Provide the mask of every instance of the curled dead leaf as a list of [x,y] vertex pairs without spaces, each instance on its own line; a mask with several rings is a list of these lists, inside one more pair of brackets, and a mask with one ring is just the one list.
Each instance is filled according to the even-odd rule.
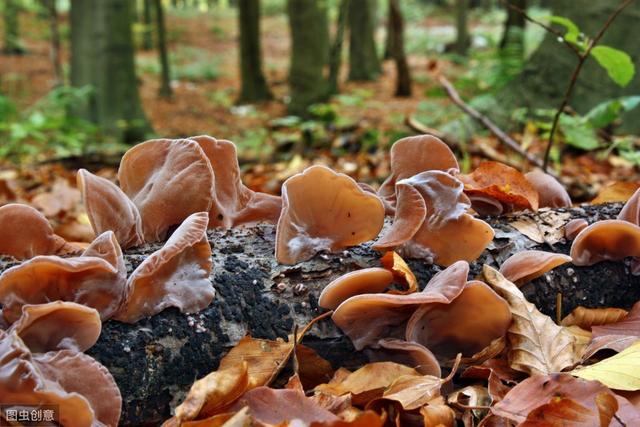
[[395,277],[403,281],[407,289],[403,291],[392,290],[390,293],[400,293],[405,294],[415,292],[418,290],[418,284],[415,276],[403,258],[394,251],[389,251],[380,260],[383,267],[392,272]]

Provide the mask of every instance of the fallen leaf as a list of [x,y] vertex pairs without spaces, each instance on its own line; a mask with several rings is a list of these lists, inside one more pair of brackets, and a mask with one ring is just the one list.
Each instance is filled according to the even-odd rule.
[[592,338],[591,342],[586,350],[585,357],[590,357],[598,351],[604,349],[611,349],[619,352],[625,349],[640,339],[640,302],[637,302],[626,316],[617,322],[592,327]]
[[455,391],[449,394],[446,401],[451,405],[460,407],[464,409],[464,407],[487,407],[487,409],[471,409],[475,418],[483,418],[492,402],[492,399],[488,390],[486,387],[478,385],[471,385]]
[[534,305],[527,301],[522,292],[512,283],[507,280],[496,270],[487,265],[483,265],[483,274],[486,281],[493,289],[507,301],[511,309],[513,317],[513,322],[508,331],[508,336],[511,346],[508,354],[511,368],[531,374],[545,374],[562,371],[563,369],[576,363],[578,358],[575,352],[575,345],[576,339],[564,327],[556,325],[549,317],[540,313]]
[[599,326],[618,322],[626,316],[629,313],[625,310],[617,308],[587,308],[580,306],[577,307],[561,321],[561,326],[577,326],[583,329],[591,330],[591,326]]
[[372,411],[365,411],[360,413],[355,417],[351,419],[340,419],[335,421],[323,422],[312,422],[309,427],[383,427],[386,417],[380,415]]
[[427,375],[417,377],[413,375],[407,375],[396,379],[383,393],[382,398],[399,402],[404,410],[412,410],[417,409],[425,405],[434,398],[439,396],[443,380],[438,377]]
[[591,202],[591,204],[598,204],[620,202],[626,202],[635,192],[640,186],[640,182],[633,182],[635,181],[627,182],[617,181],[605,186],[601,189],[596,197]]
[[640,390],[640,341],[637,342],[619,353],[613,356],[591,365],[574,369],[570,373],[575,376],[589,380],[596,380],[613,389],[632,391]]
[[236,414],[232,412],[230,413],[224,413],[220,414],[201,420],[189,421],[183,422],[178,426],[183,427],[220,427],[224,425],[228,426],[227,422],[231,420]]
[[312,349],[306,346],[300,344],[296,346],[296,355],[298,362],[298,373],[301,384],[305,390],[311,389],[318,385],[330,381],[334,374],[334,371],[330,363],[325,359],[320,356]]
[[595,415],[590,409],[583,406],[569,398],[563,397],[553,397],[550,402],[539,407],[530,412],[524,422],[519,425],[519,427],[588,427],[593,425]]
[[52,218],[72,210],[80,203],[81,198],[81,194],[79,190],[70,186],[66,179],[59,179],[54,182],[50,191],[38,194],[32,200],[33,206],[42,211],[47,218]]
[[598,413],[600,421],[600,426],[605,427],[609,426],[614,416],[619,408],[618,402],[614,395],[604,392],[597,394],[595,401],[598,409]]
[[441,400],[440,402],[436,401],[426,406],[424,406],[419,410],[423,418],[423,423],[424,427],[451,427],[455,426],[455,412]]
[[546,208],[542,208],[536,213],[519,213],[510,217],[514,220],[509,220],[508,224],[533,241],[541,244],[545,243],[552,245],[564,240],[564,226],[570,219],[572,215],[568,212],[560,212]]
[[240,362],[239,364],[225,369],[220,369],[211,373],[199,380],[195,381],[184,400],[175,410],[176,418],[181,421],[207,418],[220,412],[228,407],[246,391],[248,384],[248,366],[246,362]]
[[402,257],[393,251],[388,251],[380,260],[382,266],[393,273],[395,277],[403,281],[406,286],[406,290],[401,291],[395,290],[390,291],[390,293],[395,293],[406,294],[416,292],[418,289],[417,279]]

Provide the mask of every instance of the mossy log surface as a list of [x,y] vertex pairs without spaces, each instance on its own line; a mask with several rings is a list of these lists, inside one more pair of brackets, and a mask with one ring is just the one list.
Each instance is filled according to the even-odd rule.
[[[245,334],[263,338],[285,337],[292,332],[294,325],[302,326],[322,312],[317,305],[317,298],[323,287],[333,279],[349,271],[379,265],[380,254],[366,244],[335,254],[320,254],[313,259],[295,266],[277,265],[273,255],[275,227],[270,225],[224,231],[215,230],[208,232],[213,251],[214,267],[211,278],[217,293],[214,302],[201,313],[187,315],[173,308],[133,325],[112,321],[105,322],[99,342],[87,352],[105,365],[116,379],[123,396],[122,426],[146,426],[157,425],[170,416],[170,409],[179,404],[192,383],[216,368],[221,358]],[[527,285],[523,289],[528,298],[544,313],[555,316],[557,292],[562,293],[562,312],[564,316],[578,305],[592,307],[611,306],[628,308],[640,298],[640,278],[631,275],[628,262],[604,262],[590,267],[562,266]],[[525,249],[537,249],[568,254],[571,245],[563,241],[551,244],[569,218],[585,218],[591,223],[598,220],[615,218],[621,207],[620,203],[567,209],[543,210],[537,213],[522,213],[486,219],[496,230],[495,240],[472,267],[471,276],[478,274],[483,263],[498,266],[512,254]],[[366,361],[364,354],[355,351],[348,340],[328,319],[313,327],[303,341],[335,365],[354,368]],[[416,260],[409,260],[409,264],[418,278],[421,288],[442,268]],[[131,270],[160,245],[150,245],[126,252],[126,262]],[[543,231],[548,243],[537,243],[519,231],[528,226],[527,236]],[[0,261],[0,272],[11,265]]]

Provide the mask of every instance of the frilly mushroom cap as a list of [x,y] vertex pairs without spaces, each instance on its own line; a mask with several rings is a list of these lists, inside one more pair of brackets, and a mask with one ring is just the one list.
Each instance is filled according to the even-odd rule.
[[0,232],[2,236],[0,240],[0,255],[8,255],[20,260],[29,259],[38,255],[51,255],[76,252],[77,249],[55,234],[51,226],[45,216],[35,209],[27,205],[19,204],[8,204],[0,207]]
[[468,262],[459,261],[434,276],[427,285],[423,291],[405,295],[389,294],[364,294],[351,297],[342,303],[335,311],[332,316],[334,322],[351,340],[356,349],[360,350],[366,346],[375,346],[381,338],[404,337],[404,324],[419,305],[429,303],[438,303],[447,304],[456,298],[462,291],[466,283],[469,270]]
[[35,305],[26,305],[22,307],[22,316],[11,327],[9,332],[15,331],[33,353],[42,353],[50,351],[66,349],[81,352],[88,350],[98,340],[101,330],[100,314],[94,309],[71,302],[56,301],[50,303]]
[[487,347],[494,340],[504,335],[511,324],[512,318],[508,303],[498,295],[488,286],[480,281],[470,281],[456,298],[448,304],[423,304],[413,314],[407,323],[406,334],[406,340],[417,342],[430,349],[438,358],[453,358],[459,352],[464,356],[472,356]]
[[379,341],[376,349],[365,350],[367,355],[372,362],[383,361],[390,361],[406,365],[415,369],[422,375],[431,375],[437,377],[441,377],[441,368],[436,358],[430,350],[418,343],[405,341],[398,339],[383,339]]
[[354,180],[346,175],[335,172],[325,166],[311,166],[301,173],[293,176],[285,181],[282,187],[283,208],[278,223],[276,233],[276,259],[282,264],[293,264],[309,259],[322,250],[334,251],[370,240],[376,237],[382,228],[384,221],[384,207],[382,201],[375,195],[363,191]]
[[140,213],[144,238],[147,243],[163,240],[171,227],[182,223],[189,215],[199,212],[207,212],[211,209],[215,194],[214,173],[208,159],[200,146],[196,141],[188,139],[169,140],[164,138],[144,142],[135,146],[126,152],[121,161],[118,176],[122,190],[132,201]]
[[564,187],[554,177],[539,170],[535,170],[525,174],[526,181],[529,181],[538,193],[539,197],[539,207],[559,208],[564,207],[572,207],[572,202],[570,196]]
[[617,219],[626,221],[640,226],[640,189],[638,189],[629,199],[625,204],[619,214]]
[[373,246],[374,250],[382,251],[391,250],[410,240],[418,231],[424,222],[427,214],[427,209],[425,201],[420,192],[411,185],[400,182],[396,184],[396,193],[397,201],[393,224],[379,239]]
[[477,213],[482,216],[498,216],[502,214],[504,210],[504,207],[501,202],[492,197],[486,196],[479,194],[474,195],[470,195],[469,198],[473,210]]
[[262,221],[276,223],[280,215],[282,202],[280,197],[252,191],[242,183],[240,169],[238,162],[236,147],[231,141],[219,140],[209,136],[202,135],[190,138],[198,143],[208,159],[214,172],[215,180],[215,199],[210,211],[209,228],[222,227],[229,228],[237,225],[254,223]]
[[124,248],[134,247],[144,243],[141,218],[137,208],[134,204],[120,188],[107,179],[95,175],[84,169],[80,169],[77,174],[77,181],[83,198],[85,209],[94,232],[98,235],[106,231],[113,231],[120,245]]
[[392,272],[383,268],[367,268],[361,270],[353,271],[343,275],[334,280],[325,287],[321,293],[318,300],[318,305],[323,308],[331,310],[337,308],[342,302],[351,297],[359,294],[383,292],[395,280]]
[[207,211],[190,215],[173,234],[162,248],[152,254],[137,267],[128,279],[125,300],[123,306],[114,318],[123,322],[134,323],[143,318],[154,315],[171,306],[177,307],[184,312],[196,312],[207,307],[214,298],[215,292],[209,278],[212,269],[211,248],[206,237],[208,218]]
[[434,170],[447,171],[451,169],[459,170],[459,165],[451,149],[442,141],[434,136],[425,135],[400,139],[394,143],[390,151],[391,174],[380,187],[378,194],[384,199],[394,198],[395,190],[395,185],[398,180],[410,177],[425,171]]
[[3,315],[9,323],[15,322],[21,315],[23,306],[27,304],[41,304],[58,300],[75,302],[96,309],[100,314],[102,321],[110,318],[120,306],[124,292],[126,273],[122,253],[112,232],[106,232],[95,240],[82,256],[73,258],[62,258],[55,256],[38,256],[19,265],[6,270],[0,277],[0,301],[3,305]]
[[566,223],[564,227],[565,234],[565,238],[570,241],[574,240],[581,231],[589,225],[585,219],[581,218],[575,218]]
[[573,242],[571,248],[570,255],[573,260],[573,264],[580,266],[592,265],[605,260],[619,260],[629,257],[640,257],[640,227],[626,221],[618,220],[603,220],[595,223],[587,227],[580,232]]
[[[26,405],[57,405],[59,409],[60,424],[69,427],[90,427],[101,423],[111,426],[116,426],[119,419],[121,404],[120,393],[111,376],[104,367],[100,382],[95,382],[96,375],[90,375],[90,369],[79,369],[92,364],[71,364],[66,361],[68,357],[84,360],[99,365],[88,356],[78,353],[65,351],[48,353],[34,357],[19,337],[14,333],[7,333],[0,331],[0,392],[3,402],[10,403],[18,407]],[[92,389],[94,393],[100,390],[106,391],[100,394],[95,411],[89,400],[77,392],[80,387]],[[103,418],[97,418],[102,408],[109,408],[104,411],[110,415]]]
[[519,286],[531,281],[558,266],[572,261],[571,257],[567,255],[536,250],[526,250],[514,254],[505,261],[501,266],[499,271],[505,278]]

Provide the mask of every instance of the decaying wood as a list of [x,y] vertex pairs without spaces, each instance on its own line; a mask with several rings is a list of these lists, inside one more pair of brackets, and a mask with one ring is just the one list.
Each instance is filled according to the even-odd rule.
[[[221,357],[245,334],[266,338],[286,337],[296,324],[302,326],[321,312],[317,306],[317,297],[324,286],[339,275],[359,268],[379,265],[380,255],[365,244],[337,254],[322,254],[307,262],[294,266],[277,265],[273,256],[275,228],[267,225],[226,231],[215,230],[208,233],[213,249],[214,270],[211,279],[218,293],[211,306],[197,314],[187,315],[171,309],[131,326],[110,320],[105,324],[99,342],[88,352],[106,366],[115,377],[124,398],[122,425],[133,426],[158,425],[169,416],[170,409],[179,403],[194,380],[216,368]],[[526,297],[543,312],[555,318],[557,293],[561,293],[562,311],[565,315],[578,305],[591,307],[608,306],[629,308],[640,296],[640,279],[631,275],[626,262],[604,262],[591,267],[562,266],[524,287]],[[536,249],[567,253],[571,245],[561,240],[563,225],[571,218],[584,218],[591,222],[615,217],[622,206],[618,204],[554,210],[542,210],[537,213],[519,213],[512,216],[486,219],[496,230],[496,238],[479,260],[472,265],[472,275],[478,274],[483,263],[498,266],[513,253],[526,249]],[[354,351],[349,342],[328,319],[311,329],[304,341],[337,366],[354,367],[366,361],[362,354]],[[422,287],[440,269],[418,260],[409,262]],[[127,266],[131,270],[159,245],[151,245],[126,253]],[[0,272],[14,264],[0,261]]]

